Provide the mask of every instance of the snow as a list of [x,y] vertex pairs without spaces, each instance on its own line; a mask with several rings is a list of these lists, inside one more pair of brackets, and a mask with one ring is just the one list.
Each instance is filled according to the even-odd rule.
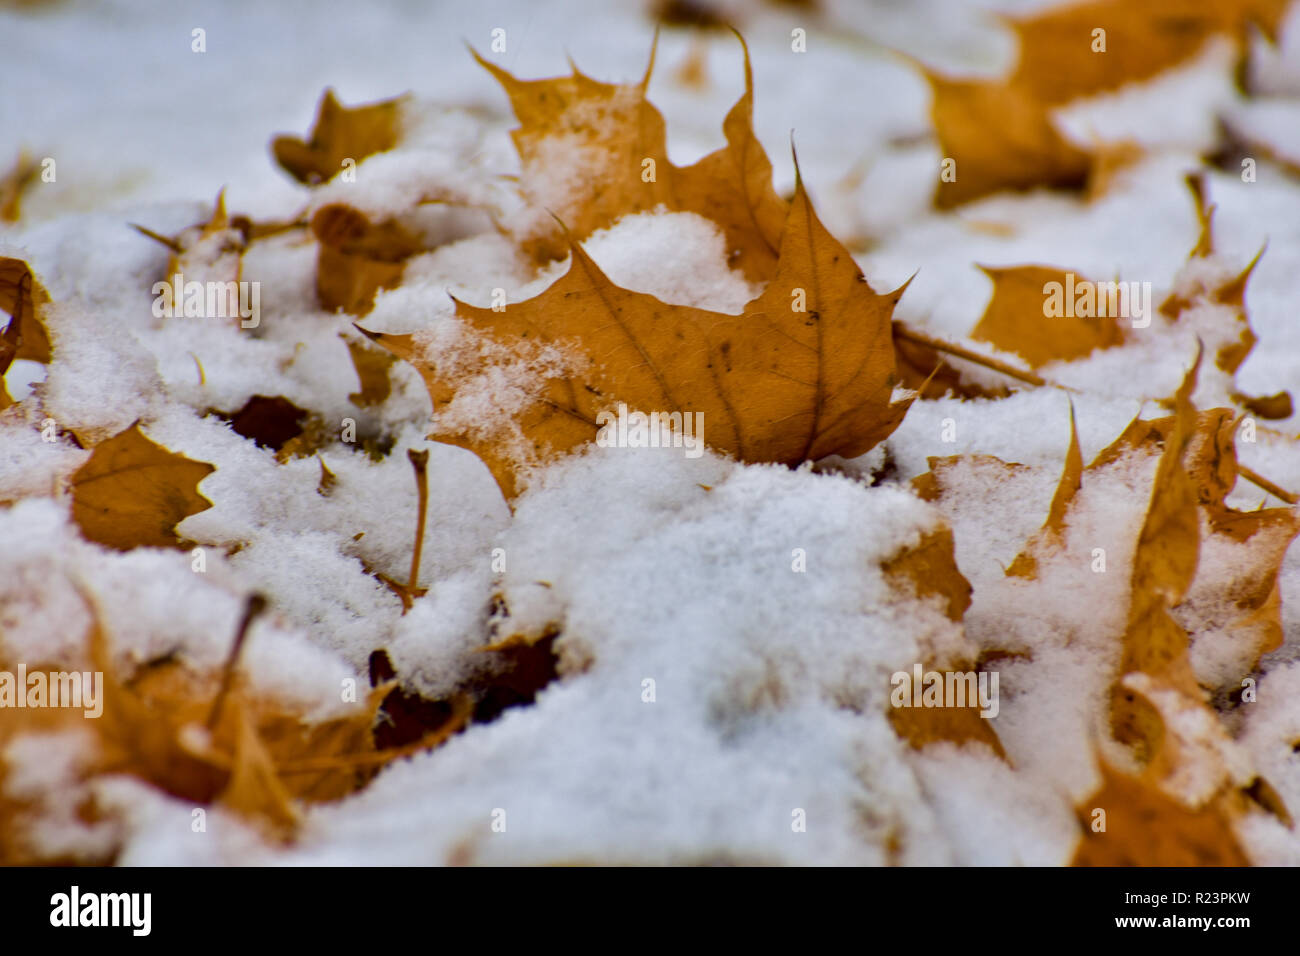
[[[1059,388],[1014,389],[1005,400],[918,400],[889,440],[863,458],[789,470],[667,449],[591,448],[537,471],[512,510],[473,453],[426,439],[434,424],[523,443],[507,418],[536,379],[576,367],[564,347],[509,354],[470,335],[451,297],[486,308],[499,288],[511,304],[536,296],[569,268],[567,259],[536,271],[510,240],[531,228],[518,202],[508,100],[460,40],[523,79],[567,73],[566,52],[586,74],[613,83],[640,79],[653,29],[640,4],[482,2],[473,6],[230,2],[213,9],[73,1],[45,13],[0,12],[7,50],[0,87],[0,128],[58,164],[58,180],[32,189],[20,225],[0,229],[0,254],[28,260],[52,296],[53,365],[15,364],[6,381],[25,402],[0,417],[0,660],[82,664],[90,615],[78,588],[93,593],[124,669],[172,652],[202,672],[224,661],[247,593],[270,597],[241,663],[252,686],[316,719],[342,712],[341,681],[365,681],[370,653],[383,647],[407,686],[435,699],[458,688],[493,638],[554,632],[560,675],[534,701],[390,767],[354,797],[309,809],[293,846],[269,845],[239,817],[209,806],[205,833],[190,830],[192,807],[124,776],[76,784],[80,735],[20,736],[4,750],[7,794],[36,802],[26,837],[43,852],[93,858],[117,846],[122,864],[552,862],[1041,865],[1068,862],[1079,830],[1072,808],[1098,785],[1097,755],[1127,765],[1098,720],[1118,668],[1136,534],[1149,501],[1155,455],[1134,455],[1088,475],[1057,551],[1041,555],[1037,581],[1003,573],[1045,519],[1068,446],[1071,404],[1085,463],[1179,384],[1201,341],[1200,408],[1232,404],[1233,381],[1210,358],[1240,332],[1238,310],[1202,300],[1173,322],[1159,315],[1121,347],[1039,370]],[[1041,8],[1042,2],[832,2],[821,13],[734,2],[754,69],[756,131],[772,160],[778,193],[792,189],[791,129],[814,208],[851,250],[877,292],[909,284],[896,317],[989,356],[994,348],[968,339],[992,292],[981,266],[1051,264],[1095,279],[1151,282],[1155,301],[1216,286],[1265,250],[1246,290],[1246,314],[1260,341],[1236,376],[1235,390],[1263,396],[1300,384],[1300,188],[1279,163],[1299,163],[1300,3],[1275,50],[1254,44],[1251,100],[1236,91],[1225,45],[1151,82],[1062,108],[1057,123],[1081,144],[1138,139],[1147,150],[1093,201],[1041,192],[994,196],[945,215],[929,209],[939,151],[928,137],[928,89],[901,52],[960,75],[999,76],[1015,53],[993,13]],[[418,372],[398,361],[386,403],[361,409],[347,344],[355,317],[322,311],[315,299],[316,244],[301,230],[253,243],[240,276],[262,287],[260,324],[153,317],[150,288],[166,271],[168,252],[127,225],[172,235],[206,220],[223,185],[229,211],[271,222],[340,202],[417,229],[427,247],[360,323],[372,332],[411,333],[437,368],[479,372],[451,403],[433,409]],[[151,441],[217,468],[198,487],[212,505],[177,528],[204,547],[206,571],[194,571],[190,551],[108,551],[77,535],[66,484],[90,452],[42,435],[46,417],[90,446],[138,421]],[[1208,751],[1176,785],[1198,797],[1222,781],[1203,772],[1218,759],[1235,781],[1263,775],[1294,812],[1299,805],[1300,551],[1292,547],[1279,582],[1285,643],[1254,670],[1250,648],[1198,639],[1191,652],[1198,678],[1221,691],[1255,675],[1260,698],[1222,715],[1234,738],[1218,740],[1193,711],[1179,731]],[[727,266],[722,232],[698,215],[660,210],[627,217],[582,244],[613,282],[671,303],[735,314],[762,290]],[[742,91],[741,48],[732,35],[663,31],[648,97],[664,112],[671,161],[684,166],[722,145],[721,121]],[[909,747],[889,724],[890,673],[972,660],[984,652],[1000,675],[1002,761],[980,744]],[[403,94],[403,146],[358,163],[357,177],[308,192],[275,168],[266,145],[275,133],[305,134],[326,85],[348,106]],[[960,625],[883,573],[880,564],[946,525],[974,599]],[[312,412],[327,436],[317,455],[278,461],[222,419],[256,395],[279,395]],[[1263,152],[1253,183],[1231,168],[1207,172],[1216,254],[1188,262],[1199,228],[1183,174],[1200,166],[1220,119]],[[1242,462],[1293,491],[1300,489],[1300,420],[1292,416],[1237,444]],[[407,612],[374,573],[406,579],[418,501],[407,449],[429,450],[429,512],[420,576],[430,591]],[[1207,540],[1188,618],[1210,630],[1223,620],[1222,588],[1245,564],[1239,545]],[[1300,839],[1253,814],[1236,831],[1258,862],[1300,862]],[[563,209],[569,159],[532,170],[525,186]],[[906,483],[952,455],[971,456],[946,469],[939,501],[921,502]],[[378,461],[341,439],[346,420],[392,449]],[[678,78],[693,43],[705,51],[707,86],[691,89]],[[74,808],[89,791],[113,822],[85,824]],[[1240,480],[1229,504],[1280,503]],[[971,380],[1004,386],[1005,376],[953,359]],[[321,462],[337,477],[329,496],[317,493]],[[190,53],[192,28],[206,28],[208,53]],[[791,51],[792,28],[808,30],[808,53]],[[491,29],[507,29],[507,52],[490,52]]]

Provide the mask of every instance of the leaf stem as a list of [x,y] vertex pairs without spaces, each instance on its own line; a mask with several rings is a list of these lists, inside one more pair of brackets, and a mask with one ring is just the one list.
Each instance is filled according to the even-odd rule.
[[424,536],[428,501],[427,466],[429,454],[428,450],[417,451],[413,449],[408,449],[408,457],[415,471],[418,495],[417,524],[407,590],[414,595],[417,589]]
[[934,338],[910,328],[896,319],[893,323],[893,334],[898,338],[931,348],[937,351],[950,354],[1001,373],[1034,386],[1045,386],[1051,383],[1032,372],[1022,370],[993,358],[984,356],[940,339]]
[[266,609],[267,599],[259,593],[252,593],[248,598],[230,651],[223,668],[221,685],[208,716],[206,726],[209,732],[215,731],[220,719],[225,700],[233,684],[235,670],[252,623]]
[[428,450],[416,451],[408,448],[407,455],[415,471],[418,496],[417,521],[414,546],[408,580],[405,585],[381,573],[376,576],[401,600],[403,616],[412,609],[414,599],[426,595],[427,589],[418,588],[418,581],[427,513],[428,497],[427,472]]
[[1238,463],[1238,474],[1252,483],[1290,505],[1295,505],[1300,499],[1296,494],[1288,492],[1243,464]]

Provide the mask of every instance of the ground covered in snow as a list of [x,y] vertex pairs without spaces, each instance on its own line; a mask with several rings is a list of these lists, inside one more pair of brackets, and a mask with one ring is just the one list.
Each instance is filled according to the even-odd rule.
[[[297,230],[252,244],[241,277],[262,284],[260,327],[154,315],[151,291],[168,253],[127,224],[170,235],[207,218],[222,187],[229,210],[273,222],[338,198],[379,217],[432,186],[497,197],[517,169],[508,100],[464,42],[521,78],[567,73],[566,54],[590,76],[626,83],[643,72],[655,23],[640,3],[68,3],[0,10],[0,165],[17,146],[57,161],[57,178],[27,191],[20,222],[0,228],[0,255],[25,259],[51,294],[52,364],[15,363],[7,381],[19,403],[0,416],[0,642],[4,660],[78,664],[92,617],[81,593],[95,594],[122,668],[175,654],[199,672],[222,666],[247,592],[270,598],[240,663],[249,685],[318,719],[346,709],[339,686],[367,679],[372,652],[384,648],[407,690],[434,701],[462,687],[509,611],[511,633],[555,638],[558,676],[532,702],[470,726],[437,749],[392,763],[356,795],[308,807],[291,843],[273,842],[241,815],[212,806],[203,833],[192,831],[192,805],[126,774],[91,780],[101,818],[80,819],[68,794],[84,742],[75,731],[22,736],[6,745],[4,786],[35,808],[23,829],[35,855],[137,863],[519,863],[1066,864],[1081,836],[1077,810],[1100,785],[1097,707],[1114,677],[1130,582],[1122,570],[1081,580],[1068,566],[1103,547],[1114,570],[1132,561],[1157,458],[1126,459],[1086,485],[1060,554],[1032,585],[1003,572],[1043,523],[1069,447],[1071,402],[1085,463],[1177,388],[1197,351],[1225,335],[1212,304],[1176,326],[1162,318],[1124,347],[1039,370],[1070,390],[1014,387],[1006,398],[918,400],[889,439],[861,458],[793,469],[665,448],[594,448],[550,465],[511,506],[471,451],[427,440],[431,401],[415,368],[396,362],[388,399],[362,407],[349,347],[356,319],[318,306],[314,240]],[[847,245],[875,290],[908,285],[895,316],[932,335],[965,343],[991,295],[984,267],[1050,262],[1095,277],[1152,282],[1157,304],[1207,275],[1236,275],[1265,247],[1244,299],[1258,343],[1236,376],[1235,389],[1260,396],[1300,387],[1300,143],[1300,3],[1275,50],[1256,40],[1254,99],[1235,86],[1235,56],[1222,45],[1148,83],[1072,107],[1062,124],[1094,139],[1135,139],[1147,149],[1096,200],[1044,191],[998,196],[942,214],[929,205],[941,154],[931,135],[928,86],[898,50],[955,73],[996,75],[1015,49],[990,13],[966,2],[831,2],[814,12],[765,3],[724,5],[747,40],[754,73],[755,124],[783,196],[793,190],[792,129],[804,182],[826,227]],[[78,534],[65,486],[92,452],[41,436],[48,417],[90,445],[138,423],[153,442],[216,468],[198,487],[212,504],[176,529],[206,550],[202,574],[187,549],[107,550]],[[1245,675],[1258,680],[1258,703],[1224,708],[1223,774],[1243,785],[1262,775],[1292,811],[1300,807],[1300,548],[1292,548],[1278,578],[1284,643],[1261,660],[1202,640],[1191,649],[1197,680],[1222,703]],[[568,266],[535,269],[485,215],[433,209],[426,225],[439,243],[409,262],[401,287],[379,295],[364,327],[439,339],[458,299],[486,306],[495,287],[516,303],[544,291]],[[647,213],[595,233],[583,247],[617,285],[732,314],[761,290],[727,265],[721,233],[694,213]],[[670,159],[684,166],[722,145],[721,121],[744,88],[740,46],[730,33],[665,29],[648,95],[666,116]],[[416,124],[398,149],[363,160],[358,180],[308,191],[275,166],[266,146],[275,133],[307,131],[324,87],[351,105],[411,91]],[[979,742],[909,745],[890,723],[891,673],[976,660],[1000,660],[999,755]],[[347,418],[381,455],[338,440],[282,462],[223,419],[256,395],[283,396],[334,430]],[[890,559],[946,525],[973,601],[959,622],[884,571]],[[1300,418],[1292,416],[1236,446],[1242,463],[1292,492],[1300,488]],[[405,579],[418,500],[407,449],[428,449],[429,509],[420,581],[429,591],[409,609],[375,575]],[[1254,812],[1237,822],[1236,837],[1256,863],[1300,863],[1300,838],[1274,816]],[[1254,181],[1204,163],[1222,123],[1273,148]],[[1202,168],[1215,213],[1215,257],[1188,265],[1199,226],[1183,174]],[[948,472],[942,501],[923,501],[908,485],[937,456],[992,456],[1024,466],[1010,473],[971,457]],[[1206,365],[1193,400],[1200,409],[1232,405],[1233,380]],[[469,419],[510,401],[508,382],[448,407]],[[1241,509],[1283,502],[1240,480],[1227,503]],[[694,46],[708,64],[703,87],[682,78]],[[1233,550],[1203,548],[1201,569],[1232,568]],[[955,361],[973,382],[1008,385],[996,372]],[[1185,611],[1213,619],[1214,593]],[[807,53],[791,52],[793,28],[807,30]],[[1019,0],[987,7],[1022,12],[1045,4]],[[328,497],[318,493],[323,464],[336,478]],[[192,29],[205,29],[206,53],[191,52]],[[506,30],[506,51],[490,52],[495,27]]]

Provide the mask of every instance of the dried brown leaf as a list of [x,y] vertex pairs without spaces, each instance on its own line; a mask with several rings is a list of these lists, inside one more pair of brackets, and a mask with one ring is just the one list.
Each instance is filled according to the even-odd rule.
[[72,516],[85,538],[123,551],[136,547],[177,547],[182,543],[173,528],[183,519],[211,507],[211,502],[196,491],[199,483],[216,468],[211,464],[193,461],[146,439],[138,424],[95,446],[89,459],[71,476]]
[[[896,381],[890,315],[902,290],[882,296],[871,290],[848,252],[820,225],[800,181],[785,229],[778,271],[764,292],[737,317],[673,304],[615,287],[576,243],[568,273],[538,297],[497,311],[457,303],[457,314],[476,334],[512,350],[578,346],[583,360],[578,371],[537,378],[530,404],[511,418],[523,440],[508,441],[511,433],[482,430],[434,431],[431,436],[473,450],[489,466],[508,500],[518,495],[520,470],[591,441],[599,432],[598,414],[621,402],[640,410],[704,414],[709,445],[744,461],[794,464],[835,454],[854,458],[872,447],[895,429],[910,402],[892,400]],[[371,336],[421,371],[436,409],[453,398],[462,382],[440,369],[439,356],[426,354],[416,337],[379,334]]]

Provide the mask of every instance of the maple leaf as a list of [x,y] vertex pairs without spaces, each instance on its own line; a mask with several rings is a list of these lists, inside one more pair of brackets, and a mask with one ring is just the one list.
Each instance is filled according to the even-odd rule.
[[3,378],[15,360],[24,359],[45,363],[51,361],[51,345],[39,314],[49,305],[49,297],[24,261],[11,258],[0,258],[0,309],[10,313],[11,318],[0,334],[0,411],[14,403]]
[[[1151,0],[1139,4],[1123,0],[1092,0],[1017,18],[1004,18],[1019,40],[1019,57],[1008,77],[994,80],[962,80],[939,75],[918,63],[932,90],[931,116],[944,158],[956,161],[955,175],[940,179],[933,201],[944,210],[1006,189],[1021,190],[1037,187],[1080,188],[1093,176],[1106,174],[1107,148],[1082,149],[1067,140],[1054,125],[1053,109],[1069,102],[1146,80],[1197,55],[1212,35],[1229,35],[1242,47],[1249,22],[1275,35],[1289,0],[1233,0],[1209,5],[1197,0]],[[1097,30],[1106,31],[1101,42]]]
[[[890,707],[889,718],[895,733],[915,749],[919,750],[932,743],[945,742],[961,745],[970,742],[985,744],[999,757],[1006,759],[1005,751],[990,721],[980,716],[980,704],[976,701],[965,706],[925,707]],[[942,670],[926,668],[927,672],[940,673],[945,681],[949,673],[970,673],[971,667],[960,664],[956,667]]]
[[268,826],[274,836],[286,836],[299,819],[292,800],[333,800],[353,791],[368,779],[368,770],[383,763],[372,744],[370,730],[387,687],[377,689],[349,713],[309,723],[299,711],[271,699],[254,699],[239,688],[235,669],[249,627],[263,605],[256,598],[248,604],[218,688],[172,659],[147,668],[129,684],[117,674],[100,614],[93,600],[90,646],[92,665],[105,674],[104,715],[96,723],[101,749],[95,772],[129,772],[175,795],[205,803],[217,802]]
[[[1198,653],[1201,640],[1212,641],[1215,656],[1230,654],[1242,673],[1255,669],[1261,656],[1282,647],[1284,638],[1279,577],[1288,548],[1300,533],[1300,516],[1294,508],[1274,508],[1242,513],[1216,504],[1202,507],[1203,536],[1212,541],[1232,541],[1236,546],[1231,552],[1238,559],[1218,574],[1198,576],[1174,617],[1191,633]],[[1234,675],[1233,686],[1238,686],[1239,673]]]
[[[1137,670],[1194,698],[1200,694],[1187,655],[1187,636],[1168,611],[1180,602],[1191,585],[1196,571],[1199,543],[1196,490],[1181,461],[1194,431],[1195,412],[1190,403],[1200,359],[1192,366],[1175,396],[1176,416],[1157,464],[1149,507],[1138,538],[1132,564],[1130,609],[1122,646],[1121,676]],[[1126,726],[1132,695],[1117,685],[1113,701],[1112,724],[1118,739],[1135,739]],[[1149,747],[1154,742],[1142,740]]]
[[[904,548],[881,564],[886,580],[912,591],[919,600],[936,596],[949,620],[960,622],[971,602],[972,587],[956,565],[953,532],[945,525],[921,536],[917,544]],[[1005,752],[990,721],[980,716],[979,700],[973,700],[963,707],[890,707],[889,717],[895,732],[915,749],[921,749],[929,743],[944,741],[960,744],[970,741],[986,744],[999,756],[1005,758]],[[927,662],[925,670],[944,674],[971,671],[969,663],[960,661],[947,668],[936,668]]]
[[1036,575],[1037,565],[1036,551],[1050,544],[1059,544],[1063,536],[1067,511],[1082,482],[1082,455],[1078,440],[1073,404],[1070,404],[1070,441],[1061,477],[1052,499],[1047,517],[1041,529],[1006,569],[1006,576],[1032,578]]
[[[1101,764],[1102,782],[1100,788],[1077,806],[1079,823],[1084,832],[1072,859],[1072,866],[1248,866],[1251,862],[1239,845],[1232,828],[1232,818],[1217,804],[1191,809],[1165,794],[1147,779],[1128,775],[1111,768],[1103,760]],[[1096,809],[1105,811],[1105,829],[1093,830]]]
[[941,178],[934,195],[934,205],[940,209],[949,209],[1003,190],[1024,190],[1039,186],[1077,189],[1086,184],[1093,162],[1092,154],[1066,140],[1055,126],[1047,109],[1025,88],[1015,84],[976,80],[957,80],[923,70],[932,91],[931,118],[943,157],[955,161],[954,176]]
[[[1198,541],[1234,542],[1233,558],[1227,567],[1196,570],[1191,587],[1171,613],[1175,622],[1197,640],[1213,640],[1217,660],[1234,648],[1233,660],[1244,661],[1246,671],[1264,654],[1279,647],[1282,640],[1278,576],[1288,545],[1300,532],[1300,517],[1290,507],[1238,513],[1223,503],[1237,481],[1239,471],[1233,439],[1238,422],[1231,409],[1217,408],[1195,413],[1181,458],[1181,467],[1192,490],[1200,529]],[[1046,522],[1006,570],[1009,576],[1036,579],[1040,557],[1060,550],[1070,509],[1084,478],[1131,455],[1158,453],[1176,439],[1179,416],[1135,420],[1084,469],[1071,414],[1071,447]],[[917,489],[938,497],[936,478],[944,470],[932,460],[932,472],[913,482]],[[1169,632],[1168,622],[1162,622],[1158,632]],[[1185,524],[1194,518],[1184,513]]]
[[192,461],[145,438],[138,423],[95,446],[89,459],[71,476],[72,516],[85,538],[122,551],[141,546],[174,547],[182,544],[173,527],[184,518],[210,508],[212,503],[197,492],[197,484],[215,469],[210,463]]
[[[1161,314],[1176,321],[1187,311],[1202,303],[1228,307],[1232,310],[1237,333],[1236,338],[1221,342],[1215,354],[1216,366],[1233,377],[1249,355],[1257,341],[1245,310],[1245,295],[1247,284],[1264,252],[1263,248],[1239,274],[1216,283],[1207,282],[1201,275],[1194,274],[1189,286],[1171,292],[1160,308]],[[1214,253],[1213,224],[1214,205],[1207,203],[1204,176],[1199,174],[1190,174],[1184,179],[1194,198],[1200,229],[1197,241],[1189,256],[1189,260],[1205,260]],[[1293,403],[1289,392],[1283,391],[1271,396],[1252,397],[1234,389],[1232,399],[1260,417],[1272,419],[1289,418],[1293,413]]]
[[955,559],[953,534],[950,528],[945,526],[923,535],[915,546],[904,549],[881,564],[887,578],[909,581],[919,599],[934,595],[940,597],[946,615],[951,621],[960,622],[970,605],[972,588],[968,580],[961,574]]
[[744,53],[745,91],[722,123],[727,145],[688,167],[676,167],[668,160],[663,116],[644,96],[654,64],[653,49],[646,73],[638,84],[608,84],[585,76],[574,66],[572,76],[521,82],[471,49],[475,59],[503,85],[521,126],[511,134],[521,160],[521,186],[525,199],[537,208],[548,208],[551,216],[537,216],[522,237],[525,248],[542,259],[561,258],[568,252],[569,238],[555,228],[552,216],[562,221],[572,239],[581,240],[626,215],[664,207],[671,211],[694,212],[719,225],[725,236],[730,264],[754,281],[768,280],[775,268],[787,207],[771,186],[772,167],[752,128],[752,74],[747,46],[737,32]]
[[[1184,466],[1194,487],[1197,501],[1203,504],[1221,504],[1235,484],[1238,472],[1233,439],[1237,422],[1231,409],[1217,408],[1197,412],[1192,426],[1184,459]],[[1176,415],[1152,419],[1135,418],[1114,441],[1100,452],[1088,466],[1088,471],[1095,471],[1137,450],[1151,451],[1164,447],[1171,437],[1177,425]]]
[[[0,744],[26,733],[88,727],[92,745],[77,773],[84,781],[106,774],[128,773],[175,797],[201,804],[220,804],[265,827],[268,837],[282,840],[290,835],[298,819],[296,800],[321,801],[336,799],[360,788],[388,758],[375,749],[370,733],[380,701],[390,687],[376,688],[365,701],[340,716],[311,721],[296,707],[244,693],[233,679],[234,654],[219,687],[172,657],[146,663],[128,680],[117,667],[96,598],[82,590],[92,614],[87,640],[89,665],[103,676],[102,711],[97,720],[84,721],[79,711],[54,708],[20,711],[0,725]],[[9,830],[37,808],[0,797],[0,861],[11,863],[52,862]],[[246,614],[239,633],[246,634],[252,616]],[[91,803],[79,809],[84,817],[95,814]]]
[[[1011,81],[1021,84],[1043,102],[1052,105],[1117,89],[1126,84],[1149,79],[1196,56],[1214,34],[1225,34],[1243,42],[1247,23],[1254,23],[1273,39],[1290,0],[1225,0],[1208,5],[1200,0],[1147,0],[1141,4],[1120,0],[1090,0],[1007,20],[1018,40],[1019,56]],[[1105,30],[1105,50],[1094,50],[1094,30]]]
[[1034,369],[1053,361],[1068,361],[1084,357],[1095,351],[1123,344],[1124,333],[1115,316],[1080,316],[1072,308],[1064,315],[1047,317],[1045,304],[1049,285],[1056,282],[1063,295],[1076,286],[1089,289],[1094,287],[1077,273],[1048,266],[1029,265],[1004,268],[978,267],[993,281],[993,294],[980,320],[971,333],[972,338],[988,342],[1000,349],[1018,354]]
[[1111,727],[1116,739],[1134,746],[1146,780],[1193,811],[1217,804],[1232,818],[1244,812],[1247,789],[1231,738],[1206,702],[1191,665],[1189,637],[1172,612],[1194,585],[1201,542],[1196,484],[1183,463],[1198,419],[1190,400],[1200,362],[1200,354],[1173,398],[1174,421],[1157,463],[1150,504],[1138,539],[1132,565],[1129,614],[1123,638],[1118,678],[1111,693]]
[[941,457],[932,456],[927,459],[928,471],[914,477],[910,483],[912,489],[923,501],[936,502],[942,499],[948,483],[946,477],[948,472],[965,462],[979,469],[987,469],[991,474],[989,480],[993,482],[1012,478],[1028,470],[1026,465],[1014,462],[1007,462],[995,456],[982,454],[970,454]]
[[317,298],[323,309],[363,316],[370,312],[379,291],[400,286],[407,259],[425,249],[422,238],[395,219],[374,223],[363,213],[344,204],[329,204],[318,209],[311,219],[310,226],[319,243],[316,282]]
[[329,181],[342,170],[344,161],[350,159],[358,163],[369,155],[393,149],[399,141],[401,130],[401,111],[406,98],[402,97],[346,108],[337,99],[332,89],[326,89],[319,102],[317,116],[308,141],[289,135],[277,136],[272,142],[272,151],[278,164],[300,182],[313,186]]
[[14,336],[19,342],[11,358],[47,363],[51,360],[52,348],[42,315],[50,304],[50,297],[27,263],[17,258],[0,257],[0,310],[9,313],[16,328]]
[[[800,179],[782,237],[778,269],[767,289],[737,316],[663,303],[654,297],[617,288],[575,242],[568,272],[538,297],[495,311],[456,302],[456,313],[471,330],[518,359],[525,351],[577,349],[579,362],[562,373],[551,367],[532,376],[526,401],[511,415],[510,426],[490,429],[477,423],[454,429],[438,426],[430,436],[473,450],[488,465],[508,500],[518,495],[520,470],[597,438],[599,413],[622,401],[633,409],[704,414],[710,446],[748,462],[797,463],[836,454],[851,458],[864,453],[895,429],[911,400],[894,401],[895,372],[889,315],[903,290],[880,296],[869,287],[850,255],[819,223]],[[474,345],[465,368],[427,351],[418,336],[366,333],[419,370],[437,409],[482,368],[483,353]]]
[[365,340],[340,333],[346,344],[359,380],[360,390],[349,394],[349,400],[360,407],[368,407],[382,404],[390,395],[392,386],[390,370],[396,358],[390,351],[372,346]]

